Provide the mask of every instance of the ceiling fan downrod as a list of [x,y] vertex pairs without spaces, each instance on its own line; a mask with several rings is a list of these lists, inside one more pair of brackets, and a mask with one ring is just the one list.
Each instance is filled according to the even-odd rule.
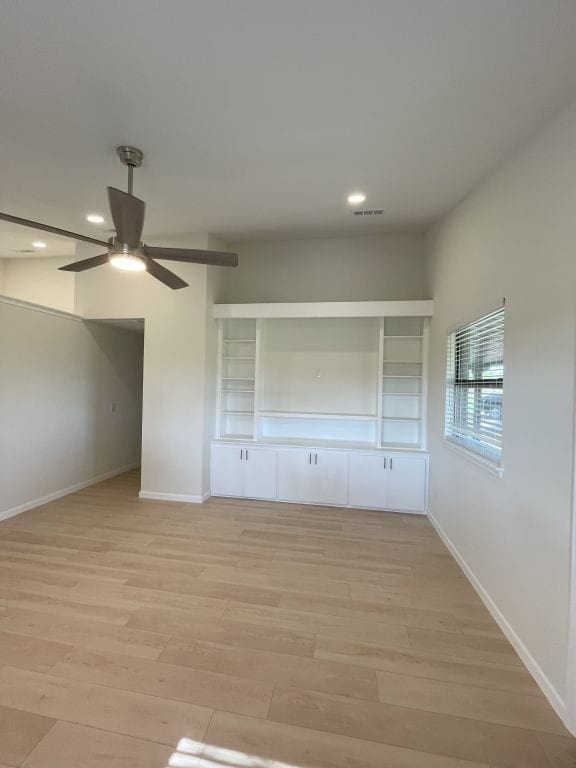
[[144,155],[141,149],[128,145],[122,145],[117,147],[116,151],[122,163],[128,167],[128,194],[133,195],[133,169],[136,168],[141,167]]

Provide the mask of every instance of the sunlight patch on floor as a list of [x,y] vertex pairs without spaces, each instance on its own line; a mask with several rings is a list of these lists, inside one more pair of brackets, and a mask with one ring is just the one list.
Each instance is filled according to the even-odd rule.
[[183,737],[179,742],[175,751],[171,756],[168,763],[168,768],[300,768],[298,766],[277,761],[273,759],[264,758],[200,742]]

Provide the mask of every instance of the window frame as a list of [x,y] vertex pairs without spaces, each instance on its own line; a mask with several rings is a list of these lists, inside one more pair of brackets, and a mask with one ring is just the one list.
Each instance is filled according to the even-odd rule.
[[[502,477],[503,469],[503,407],[504,385],[504,342],[505,302],[498,307],[452,329],[447,333],[444,428],[444,444],[497,475]],[[475,377],[467,377],[463,368],[463,355],[466,349],[470,350],[473,344],[472,336],[476,327],[480,333],[484,325],[497,315],[501,316],[501,327],[498,331],[501,337],[502,349],[501,375],[483,378],[477,376],[484,362],[479,354],[472,358],[470,353],[465,357],[469,368],[471,359]],[[459,408],[468,410],[475,419],[482,419],[482,390],[494,390],[500,392],[500,406],[499,427],[497,444],[491,447],[486,435],[482,435],[480,424],[478,430],[467,430],[469,435],[458,437],[458,431],[464,432],[462,424],[456,417],[456,413]],[[466,345],[458,339],[459,335],[469,336]],[[474,401],[470,410],[469,401],[471,391],[474,395]]]

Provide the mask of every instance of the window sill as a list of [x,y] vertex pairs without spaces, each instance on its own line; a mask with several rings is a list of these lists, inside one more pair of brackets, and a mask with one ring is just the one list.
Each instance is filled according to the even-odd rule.
[[503,468],[495,465],[469,450],[454,443],[444,437],[444,445],[452,451],[462,456],[475,465],[480,467],[489,473],[501,479],[503,475]]

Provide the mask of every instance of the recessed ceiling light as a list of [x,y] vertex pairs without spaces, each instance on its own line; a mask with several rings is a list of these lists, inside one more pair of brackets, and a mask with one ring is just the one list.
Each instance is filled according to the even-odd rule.
[[102,224],[104,221],[104,217],[98,214],[94,213],[91,213],[86,216],[86,220],[91,223],[96,224]]
[[361,192],[356,192],[349,194],[347,199],[349,204],[353,205],[357,205],[363,203],[366,199],[366,195]]
[[46,243],[42,241],[36,241],[32,243],[33,247],[38,249],[42,249],[47,247],[47,243]]

